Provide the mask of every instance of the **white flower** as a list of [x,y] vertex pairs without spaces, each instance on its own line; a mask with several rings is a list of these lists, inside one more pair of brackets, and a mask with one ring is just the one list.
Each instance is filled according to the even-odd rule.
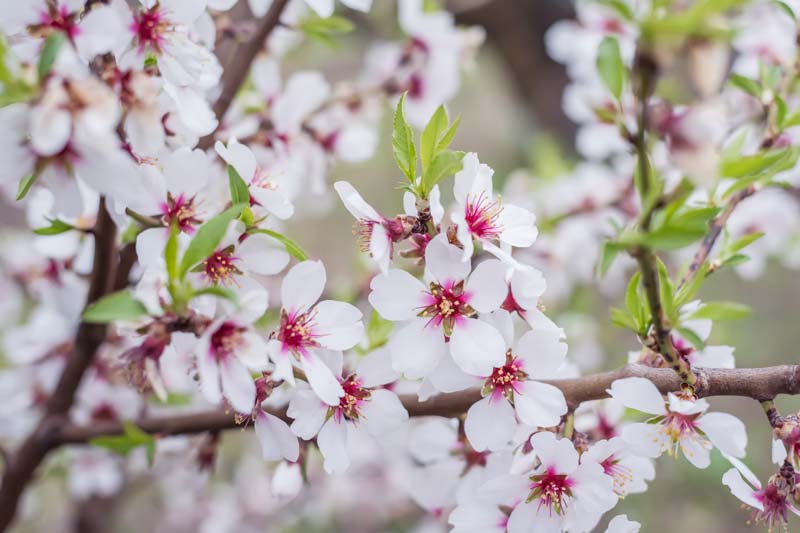
[[[567,412],[567,405],[563,393],[555,386],[537,381],[536,378],[551,378],[564,363],[567,345],[560,340],[560,336],[551,332],[533,330],[525,333],[514,345],[507,350],[505,363],[486,375],[482,390],[484,398],[471,406],[467,413],[464,430],[473,447],[478,451],[500,449],[508,444],[516,428],[516,418],[528,426],[537,427],[551,427],[559,424],[562,416]],[[497,311],[501,316],[505,316],[508,326],[499,328],[504,332],[508,344],[512,344],[514,336],[510,317],[505,311]]]
[[235,169],[248,186],[250,193],[252,206],[262,209],[268,213],[282,220],[290,218],[294,212],[294,207],[280,187],[271,177],[269,170],[263,168],[257,163],[255,155],[248,147],[240,143],[233,137],[226,146],[218,141],[215,146],[215,150],[225,161]]
[[[583,532],[593,529],[602,514],[612,508],[617,502],[612,479],[604,473],[601,465],[588,459],[579,461],[579,455],[569,439],[558,439],[551,432],[541,432],[532,436],[530,442],[541,463],[528,477],[518,476],[508,476],[503,482],[503,490],[514,491],[523,499],[513,510],[508,521],[508,533],[556,532],[560,531]],[[499,481],[493,485],[500,486]]]
[[[512,258],[510,251],[511,247],[530,247],[539,233],[535,225],[535,215],[525,209],[512,205],[503,205],[500,199],[494,197],[492,181],[493,170],[486,165],[480,163],[475,153],[469,153],[464,156],[462,170],[455,174],[454,195],[459,208],[450,216],[457,227],[457,236],[464,247],[463,252],[464,261],[471,257],[474,249],[473,239],[478,239],[486,250],[516,268],[525,268]],[[494,242],[499,242],[499,248]]]
[[632,377],[614,381],[608,393],[627,407],[656,416],[648,423],[636,423],[625,426],[622,437],[633,446],[636,453],[655,458],[667,451],[671,455],[680,449],[689,461],[698,468],[706,468],[710,462],[709,454],[713,444],[722,452],[735,457],[744,457],[747,440],[745,425],[737,418],[727,413],[705,413],[709,406],[704,399],[692,400],[684,399],[670,392],[666,403],[655,385],[645,378]]
[[633,493],[640,493],[647,490],[647,481],[652,481],[655,476],[655,470],[651,460],[634,454],[630,444],[620,437],[614,437],[608,440],[601,440],[594,443],[582,456],[600,464],[603,468],[605,473],[614,480],[614,491],[618,496],[623,497]]
[[781,526],[785,531],[788,520],[788,511],[800,517],[800,511],[794,506],[794,471],[789,474],[791,478],[786,480],[780,472],[771,477],[765,488],[752,471],[741,461],[733,457],[725,456],[735,466],[722,476],[722,483],[730,489],[731,493],[748,506],[753,508],[753,518],[756,523],[764,522],[771,531]]
[[[305,0],[306,4],[315,11],[318,16],[325,18],[332,16],[334,12],[335,5],[334,0]],[[255,15],[259,17],[265,15],[271,5],[273,0],[248,0],[250,8]],[[352,9],[364,12],[368,12],[372,4],[372,0],[341,0],[341,3]]]
[[628,519],[627,515],[616,515],[609,523],[605,533],[638,533],[641,527],[640,523]]
[[506,343],[495,327],[477,318],[477,312],[487,313],[497,310],[506,296],[505,267],[498,260],[488,260],[478,265],[471,274],[470,263],[462,261],[460,249],[448,243],[446,235],[438,235],[428,244],[425,253],[427,287],[420,281],[404,271],[393,269],[374,278],[371,284],[370,303],[387,320],[410,321],[393,335],[389,345],[394,369],[412,379],[424,377],[433,371],[447,352],[464,372],[480,376],[490,375],[493,368],[502,366],[505,360]]
[[322,261],[305,261],[293,267],[283,279],[281,290],[282,309],[279,328],[276,336],[269,341],[268,349],[270,358],[275,364],[275,377],[294,384],[293,361],[298,361],[314,392],[328,405],[338,405],[345,392],[332,372],[318,354],[326,348],[330,350],[345,350],[353,347],[360,341],[364,333],[362,314],[358,309],[348,303],[331,300],[318,301],[325,286],[326,274]]
[[386,373],[378,370],[373,364],[368,367],[360,365],[356,372],[343,379],[342,374],[342,352],[326,352],[325,361],[339,382],[343,393],[337,404],[331,405],[321,400],[312,390],[298,390],[289,405],[288,415],[296,420],[291,427],[295,434],[308,441],[316,436],[317,444],[324,458],[324,468],[328,473],[341,472],[349,467],[348,440],[353,432],[364,430],[369,434],[377,437],[394,429],[408,419],[408,414],[395,393],[380,387],[385,384]]

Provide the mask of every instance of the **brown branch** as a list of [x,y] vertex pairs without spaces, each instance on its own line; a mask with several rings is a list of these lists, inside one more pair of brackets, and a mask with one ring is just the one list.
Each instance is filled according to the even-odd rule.
[[[77,332],[73,350],[53,393],[48,399],[40,422],[15,453],[8,458],[0,486],[0,531],[5,531],[14,519],[19,500],[25,488],[34,475],[37,468],[49,451],[60,444],[58,437],[61,428],[67,421],[66,415],[72,405],[83,375],[90,365],[98,348],[105,338],[107,328],[103,325],[81,323]],[[92,303],[111,290],[114,278],[116,261],[116,226],[106,210],[105,203],[101,197],[95,228],[94,262],[88,294],[87,303]]]
[[713,247],[731,215],[740,202],[756,193],[761,188],[754,184],[746,188],[731,196],[722,212],[717,215],[711,222],[707,233],[695,254],[686,273],[682,278],[677,288],[679,289],[692,280],[699,272],[701,268],[705,263]]
[[[737,396],[753,398],[760,401],[771,399],[780,394],[800,395],[800,365],[785,365],[763,368],[715,369],[696,369],[698,377],[694,391],[698,397],[721,396]],[[681,378],[670,369],[649,367],[632,363],[617,370],[576,378],[544,380],[563,391],[569,405],[578,405],[583,402],[609,397],[607,391],[615,380],[630,377],[644,377],[653,382],[662,393],[675,392],[681,389]],[[233,414],[220,410],[193,414],[140,420],[135,424],[147,433],[163,436],[212,432],[240,427]],[[454,417],[466,413],[470,406],[481,398],[480,392],[477,388],[455,393],[438,395],[422,403],[413,395],[402,395],[401,400],[411,417],[430,416]],[[58,434],[58,441],[63,444],[80,444],[97,437],[122,434],[125,430],[120,422],[107,422],[88,426],[65,425]],[[292,422],[286,413],[286,408],[269,411],[287,422]]]
[[[246,78],[254,59],[271,33],[279,24],[281,15],[290,0],[274,0],[265,16],[258,23],[257,29],[248,41],[237,44],[228,54],[232,59],[229,64],[224,65],[224,73],[222,79],[222,91],[213,106],[213,110],[219,122],[221,123],[237,92]],[[214,138],[214,132],[200,139],[198,147],[205,150],[213,146]]]

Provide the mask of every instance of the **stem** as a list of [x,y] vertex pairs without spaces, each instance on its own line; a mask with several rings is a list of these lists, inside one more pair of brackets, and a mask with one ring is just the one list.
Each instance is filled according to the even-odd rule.
[[[92,363],[95,353],[106,337],[106,325],[81,323],[76,334],[74,348],[52,395],[47,400],[44,413],[38,425],[7,461],[0,488],[0,532],[6,530],[14,519],[20,498],[25,488],[34,475],[37,468],[49,451],[61,444],[58,436],[62,427],[68,423],[67,414],[73,403],[83,375]],[[94,262],[86,305],[93,303],[111,290],[115,276],[116,264],[116,227],[105,206],[105,200],[101,198],[95,225]]]
[[767,417],[771,427],[776,428],[783,426],[784,421],[772,399],[767,400],[761,400],[760,403]]
[[572,439],[574,432],[574,412],[570,411],[566,416],[566,420],[565,420],[563,433],[564,437],[568,439]]
[[[800,395],[800,365],[785,365],[765,368],[699,369],[695,392],[698,397],[721,396],[738,396],[758,399],[771,398],[781,394]],[[670,369],[649,367],[633,363],[616,370],[577,378],[546,380],[542,381],[561,389],[569,405],[577,405],[586,401],[608,398],[608,389],[614,381],[628,377],[642,377],[651,380],[663,394],[678,391],[682,385],[679,377]],[[208,431],[218,431],[240,427],[232,413],[217,410],[203,413],[140,420],[136,422],[138,427],[148,433],[163,436],[200,433]],[[481,399],[481,392],[476,388],[455,393],[441,394],[421,403],[415,395],[404,395],[399,398],[411,417],[430,416],[457,417],[466,413],[470,406]],[[118,435],[125,432],[121,422],[104,422],[85,427],[66,423],[55,436],[59,444],[80,444],[98,436]],[[284,407],[267,411],[287,422],[291,421]]]

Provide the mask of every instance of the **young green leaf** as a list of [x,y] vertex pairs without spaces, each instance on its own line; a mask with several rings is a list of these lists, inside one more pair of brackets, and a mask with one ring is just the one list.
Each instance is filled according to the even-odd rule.
[[288,253],[300,261],[304,261],[308,259],[307,253],[303,250],[301,246],[291,239],[275,231],[267,229],[258,229],[252,231],[255,233],[261,233],[269,236],[281,242]]
[[735,254],[759,239],[764,236],[764,232],[755,232],[743,236],[730,245],[727,249],[727,253],[731,254]]
[[461,120],[460,114],[450,125],[440,138],[436,150],[437,153],[442,151],[448,148],[454,137],[456,133]]
[[170,228],[170,233],[164,251],[165,262],[169,281],[171,282],[177,279],[177,265],[178,243],[177,238],[179,231],[178,225],[173,223]]
[[33,232],[38,235],[45,235],[45,236],[62,234],[63,233],[75,229],[74,226],[58,219],[47,219],[50,221],[50,225],[45,227],[34,229]]
[[299,29],[305,33],[308,37],[317,41],[327,46],[333,47],[336,43],[334,37],[350,33],[354,28],[353,23],[343,17],[337,16],[331,16],[326,18],[316,17],[309,18],[299,23]]
[[65,33],[58,31],[50,34],[47,38],[40,57],[38,65],[38,72],[39,80],[43,80],[51,70],[56,60],[59,51],[66,39]]
[[234,291],[225,287],[217,286],[208,286],[210,287],[205,287],[193,292],[192,297],[207,295],[215,296],[221,298],[226,299],[234,303],[238,303],[238,297]]
[[123,290],[106,295],[87,307],[83,314],[83,321],[89,323],[96,323],[101,324],[121,320],[134,320],[147,316],[148,312],[144,305],[133,297],[133,296],[128,290]]
[[759,99],[762,91],[760,85],[756,81],[738,74],[732,73],[729,80],[730,84]]
[[416,175],[416,150],[413,137],[413,132],[404,115],[404,107],[406,95],[405,92],[399,99],[394,116],[393,125],[392,143],[394,156],[399,168],[407,178],[410,183],[414,184]]
[[437,154],[440,140],[446,132],[449,126],[449,120],[444,106],[440,105],[435,112],[421,134],[420,145],[420,157],[422,165],[423,173],[428,169],[430,163]]
[[155,454],[156,446],[156,438],[152,435],[146,433],[129,421],[123,423],[124,431],[124,435],[117,435],[96,437],[89,440],[91,445],[109,450],[120,455],[127,456],[132,450],[141,446],[145,446],[149,466],[152,466]]
[[445,177],[455,174],[463,168],[463,162],[464,152],[446,150],[436,155],[423,177],[424,190],[426,194]]
[[250,200],[250,195],[248,187],[246,183],[232,165],[228,165],[228,170],[230,193],[233,204],[249,204]]
[[688,318],[691,319],[697,319],[702,318],[707,319],[724,321],[729,320],[738,320],[747,317],[750,313],[750,309],[748,306],[734,302],[719,301],[717,302],[709,302],[705,303],[695,312]]
[[705,347],[705,343],[699,335],[689,328],[681,327],[676,328],[679,333],[693,345],[695,349],[699,350],[703,350]]
[[621,56],[618,40],[614,37],[606,36],[600,44],[597,54],[597,69],[599,74],[605,85],[616,99],[620,99],[625,82],[627,72]]
[[33,185],[39,177],[39,172],[34,171],[34,172],[27,176],[22,179],[19,184],[16,199],[18,201],[22,200],[28,193]]
[[200,227],[184,253],[178,272],[178,278],[183,279],[188,271],[213,253],[222,240],[230,222],[239,216],[246,204],[236,204],[217,216],[208,221]]
[[614,260],[617,256],[624,248],[621,246],[611,241],[604,241],[602,245],[600,256],[597,265],[596,273],[599,278],[603,278],[610,268]]

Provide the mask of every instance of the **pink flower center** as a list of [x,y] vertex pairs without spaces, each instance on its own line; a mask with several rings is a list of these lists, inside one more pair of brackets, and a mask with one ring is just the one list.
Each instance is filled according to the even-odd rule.
[[530,494],[525,502],[530,502],[534,500],[539,500],[539,507],[544,506],[548,508],[551,513],[562,514],[566,509],[568,503],[568,499],[572,497],[572,492],[571,490],[574,485],[574,481],[564,474],[557,474],[552,467],[542,474],[531,476]]
[[506,354],[506,364],[501,367],[496,367],[484,383],[482,391],[484,396],[491,394],[493,400],[496,400],[503,396],[513,403],[514,393],[520,393],[519,383],[525,381],[528,376],[523,369],[523,364],[521,360],[513,356],[510,348]]
[[98,422],[105,421],[113,421],[117,419],[117,412],[113,406],[106,402],[103,402],[94,407],[91,413],[91,417],[92,421]]
[[450,282],[443,285],[431,283],[429,292],[427,292],[426,305],[417,316],[424,317],[430,317],[428,324],[436,327],[442,326],[446,336],[450,336],[456,323],[476,314],[474,309],[468,303],[471,295],[464,291],[464,281],[454,284]]
[[360,409],[363,403],[371,398],[371,391],[362,386],[362,380],[355,375],[351,375],[341,383],[344,393],[338,406],[332,408],[332,415],[337,422],[341,423],[343,418],[347,420],[358,421],[360,417]]
[[776,525],[783,524],[785,529],[785,525],[788,521],[788,512],[790,504],[785,493],[781,491],[775,483],[771,480],[764,489],[756,491],[754,496],[763,506],[763,511],[754,510],[753,515],[754,522],[764,522],[768,527],[771,532]]
[[618,495],[623,496],[627,494],[626,485],[633,481],[633,474],[631,469],[625,466],[621,465],[619,459],[612,455],[601,462],[601,466],[603,467],[605,474],[611,477],[614,483],[614,490]]
[[233,355],[235,350],[243,344],[244,340],[242,333],[247,329],[227,320],[220,325],[210,338],[210,351],[217,361],[223,360]]
[[290,351],[297,355],[303,355],[307,353],[308,349],[318,346],[316,339],[319,335],[314,332],[316,314],[316,310],[313,309],[305,313],[287,313],[284,309],[281,314],[281,321],[278,335],[278,339],[282,344],[283,351]]
[[465,220],[472,234],[479,238],[490,239],[498,237],[502,231],[502,227],[497,223],[502,210],[502,205],[499,199],[493,201],[483,192],[476,198],[468,197],[465,208]]
[[667,433],[671,438],[676,443],[683,435],[697,432],[696,420],[700,414],[687,415],[674,412],[670,412],[664,419],[662,423]]
[[183,194],[173,197],[171,193],[168,193],[166,202],[161,203],[162,221],[165,225],[169,226],[173,223],[177,224],[180,231],[190,234],[194,233],[195,226],[202,222],[196,216],[196,210],[194,204],[194,197],[186,198]]
[[140,11],[134,20],[130,28],[135,34],[135,38],[138,42],[138,48],[140,53],[148,48],[158,54],[162,54],[162,47],[165,41],[164,36],[169,27],[169,22],[163,17],[163,13],[157,3],[155,6],[150,9]]
[[206,279],[211,283],[216,285],[221,284],[227,285],[234,284],[236,276],[243,273],[235,264],[240,258],[233,256],[233,245],[223,249],[219,249],[209,256],[203,263],[201,267]]
[[65,4],[57,8],[53,6],[49,6],[47,11],[40,12],[40,28],[45,28],[57,31],[63,31],[71,41],[80,33],[80,29],[76,22],[77,18],[77,13],[71,14]]

